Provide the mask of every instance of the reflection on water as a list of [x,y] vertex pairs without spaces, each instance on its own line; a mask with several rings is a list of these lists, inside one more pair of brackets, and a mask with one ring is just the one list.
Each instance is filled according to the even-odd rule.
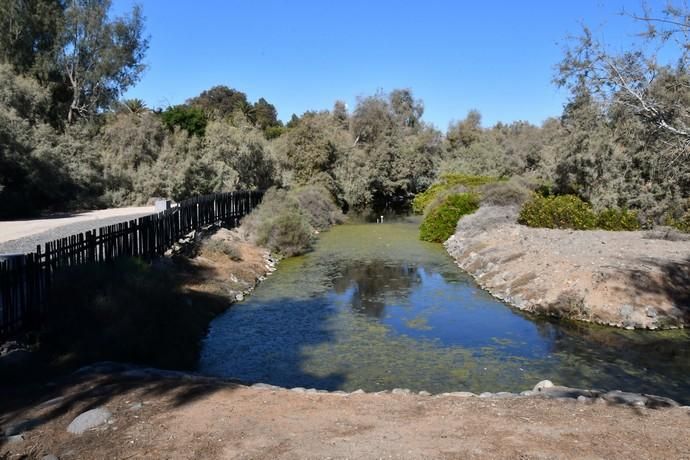
[[685,331],[636,332],[574,324],[560,324],[514,311],[485,293],[454,265],[441,246],[417,241],[417,222],[409,221],[395,223],[344,225],[323,234],[313,254],[282,261],[277,272],[257,288],[254,295],[213,321],[201,355],[200,370],[204,373],[278,385],[351,390],[361,388],[370,391],[400,387],[434,392],[453,391],[517,391],[530,388],[535,382],[547,378],[559,384],[589,388],[618,389],[666,395],[687,403],[690,399],[690,338]]

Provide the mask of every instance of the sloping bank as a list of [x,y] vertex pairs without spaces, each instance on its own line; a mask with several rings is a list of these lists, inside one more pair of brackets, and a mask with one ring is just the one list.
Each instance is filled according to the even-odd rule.
[[690,323],[690,242],[653,239],[649,233],[637,232],[580,231],[531,228],[516,224],[518,208],[489,206],[459,220],[456,233],[443,244],[461,268],[473,276],[480,286],[496,297],[521,310],[625,328],[666,329],[684,327]]

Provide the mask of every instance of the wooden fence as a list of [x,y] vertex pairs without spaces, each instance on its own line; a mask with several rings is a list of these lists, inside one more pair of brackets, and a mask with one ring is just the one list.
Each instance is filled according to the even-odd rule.
[[161,256],[180,239],[191,232],[211,224],[221,223],[231,227],[237,226],[241,218],[257,206],[261,200],[263,192],[244,192],[221,193],[189,199],[166,211],[45,243],[43,248],[39,245],[34,253],[9,257],[0,256],[0,339],[22,330],[38,325],[45,312],[46,300],[50,286],[56,272],[67,267],[84,264],[109,262],[120,257],[138,257],[148,260]]

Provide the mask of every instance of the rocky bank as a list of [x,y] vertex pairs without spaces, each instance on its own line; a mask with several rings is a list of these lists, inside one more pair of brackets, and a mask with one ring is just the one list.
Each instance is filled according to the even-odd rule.
[[445,242],[445,246],[460,268],[471,274],[482,288],[520,310],[625,328],[665,329],[683,327],[690,323],[690,241],[670,241],[658,232],[630,232],[584,231],[532,228],[517,224],[518,208],[488,206],[460,219],[455,234]]

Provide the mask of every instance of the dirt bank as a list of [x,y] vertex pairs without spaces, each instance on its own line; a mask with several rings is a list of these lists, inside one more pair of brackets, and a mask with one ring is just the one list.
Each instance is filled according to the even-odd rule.
[[645,232],[579,231],[529,228],[516,223],[517,209],[508,207],[485,207],[460,220],[455,234],[444,245],[462,269],[471,274],[484,289],[518,309],[620,327],[657,329],[681,327],[690,324],[690,242],[653,239]]
[[[0,402],[0,426],[17,434],[0,442],[0,458],[38,458],[51,454],[61,459],[140,458],[268,459],[283,458],[531,458],[685,458],[690,455],[687,440],[690,436],[690,412],[687,407],[652,409],[597,401],[559,400],[540,397],[469,397],[462,394],[434,396],[398,393],[368,394],[321,393],[305,389],[289,390],[253,387],[175,374],[147,378],[145,373],[134,370],[114,375],[77,375],[55,385],[52,393],[32,402],[17,400]],[[106,414],[109,420],[81,434],[72,434],[66,430],[77,416],[94,407]]]

